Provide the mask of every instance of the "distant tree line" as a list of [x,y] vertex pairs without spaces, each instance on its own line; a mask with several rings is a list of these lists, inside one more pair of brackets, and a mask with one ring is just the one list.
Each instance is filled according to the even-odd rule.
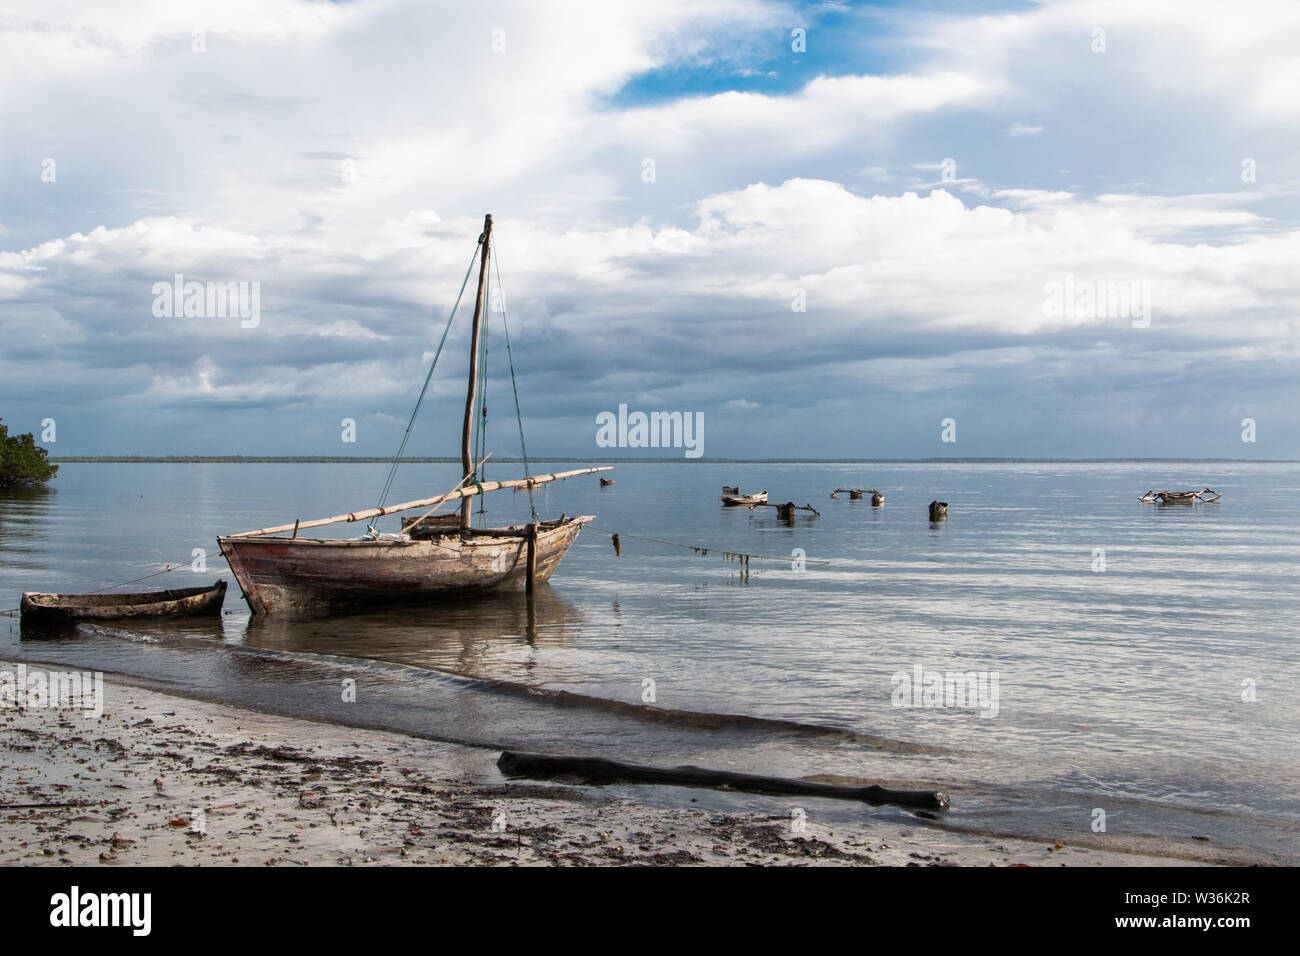
[[31,486],[43,484],[56,476],[59,466],[47,462],[48,451],[37,445],[32,433],[10,436],[7,428],[0,419],[0,487]]

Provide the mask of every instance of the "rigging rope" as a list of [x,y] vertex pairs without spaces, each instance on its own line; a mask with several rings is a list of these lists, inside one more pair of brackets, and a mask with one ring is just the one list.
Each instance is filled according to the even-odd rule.
[[[479,463],[475,473],[480,481],[485,477],[483,462],[485,458],[487,423],[488,419],[486,402],[488,374],[487,373],[489,316],[485,316],[482,323],[480,343],[480,366],[481,372],[478,385],[478,395],[477,399],[480,410],[480,425],[477,437],[477,445],[474,460]],[[483,516],[486,512],[486,495],[479,495],[480,507],[478,513]],[[479,523],[486,523],[484,517]]]
[[162,570],[132,580],[106,586],[88,593],[96,594],[119,587],[121,587],[167,573],[171,571],[176,570],[189,564],[188,562],[184,562],[174,565],[168,565]]
[[[501,307],[507,354],[521,445],[521,452],[526,478],[532,478],[527,454],[515,372],[513,361],[508,325],[505,297],[503,292],[501,298]],[[536,522],[538,515],[532,486],[529,484],[528,491],[532,520]],[[493,259],[493,266],[496,270],[497,286],[499,290],[503,288],[500,277],[498,253]],[[549,502],[549,487],[547,490]]]
[[[476,245],[460,289],[452,308],[428,372],[389,472],[387,479],[379,497],[376,507],[382,509],[390,492],[395,476],[411,434],[412,429],[428,388],[455,315],[473,269],[474,261],[478,256],[478,250]],[[367,531],[373,531],[376,518],[367,524]]]

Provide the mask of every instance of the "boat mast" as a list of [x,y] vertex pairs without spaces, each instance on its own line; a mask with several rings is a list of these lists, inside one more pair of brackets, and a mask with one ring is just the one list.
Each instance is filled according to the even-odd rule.
[[[491,231],[493,222],[491,214],[486,214],[484,228],[479,240],[482,247],[479,278],[472,325],[467,399],[463,423],[462,442],[462,456],[463,474],[467,480],[474,468],[472,457],[472,437],[475,406],[482,318],[485,301]],[[471,524],[471,498],[462,498],[461,517],[461,527],[468,529]]]

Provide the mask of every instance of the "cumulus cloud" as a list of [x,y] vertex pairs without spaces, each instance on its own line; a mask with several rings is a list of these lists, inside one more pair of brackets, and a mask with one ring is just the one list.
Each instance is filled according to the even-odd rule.
[[[1300,38],[1300,17],[1286,6],[1261,5],[1266,26],[1159,4],[1058,3],[992,16],[898,17],[913,59],[902,67],[826,61],[784,92],[724,89],[615,106],[625,83],[670,66],[719,81],[794,70],[790,56],[760,58],[795,15],[783,5],[758,2],[465,6],[437,13],[397,0],[330,5],[285,0],[270,5],[141,3],[128,10],[55,3],[33,18],[0,20],[0,114],[21,145],[0,160],[0,399],[15,428],[57,409],[65,452],[334,452],[341,415],[361,421],[356,450],[384,454],[394,446],[466,270],[485,209],[495,213],[514,358],[535,449],[593,455],[591,415],[621,403],[706,410],[712,454],[939,455],[938,418],[962,414],[963,454],[1242,454],[1236,422],[1247,412],[1272,422],[1266,458],[1296,455],[1297,312],[1294,109],[1288,43]],[[258,282],[262,321],[154,316],[152,286],[179,274],[198,282]],[[464,322],[449,337],[429,406],[463,402]],[[1107,292],[1123,285],[1149,297],[1149,325],[1105,307]],[[457,415],[427,422],[422,447],[454,449]],[[1205,65],[1183,85],[1169,81],[1179,56]],[[1077,308],[1051,307],[1057,287],[1082,295]],[[1205,127],[1232,144],[1207,156]],[[1105,52],[1091,52],[1093,29],[1106,30]],[[54,181],[41,179],[43,158],[57,161]]]

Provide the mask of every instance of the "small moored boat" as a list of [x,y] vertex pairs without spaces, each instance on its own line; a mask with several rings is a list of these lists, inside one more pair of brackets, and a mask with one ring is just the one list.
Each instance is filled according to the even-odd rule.
[[1217,501],[1223,496],[1207,487],[1199,491],[1173,492],[1164,491],[1160,492],[1149,491],[1138,499],[1143,502],[1158,502],[1163,505],[1178,504],[1186,504],[1190,505],[1203,502],[1212,502]]
[[759,504],[763,504],[767,502],[767,492],[764,490],[757,493],[743,496],[731,496],[727,495],[719,496],[723,506],[727,507],[750,506]]
[[75,621],[84,620],[115,620],[133,618],[189,616],[220,613],[228,583],[219,579],[213,586],[124,594],[72,594],[29,592],[22,594],[21,613],[23,620]]
[[851,499],[861,499],[866,491],[866,489],[854,488],[845,489],[840,487],[830,493],[830,498],[835,499],[839,493],[848,493]]

